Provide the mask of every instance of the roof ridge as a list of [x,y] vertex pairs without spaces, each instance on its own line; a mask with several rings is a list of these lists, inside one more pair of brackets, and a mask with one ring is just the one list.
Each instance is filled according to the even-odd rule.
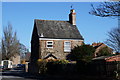
[[63,22],[67,22],[67,19],[66,21],[58,20],[46,20],[40,19],[36,19],[34,20],[45,21],[54,21]]

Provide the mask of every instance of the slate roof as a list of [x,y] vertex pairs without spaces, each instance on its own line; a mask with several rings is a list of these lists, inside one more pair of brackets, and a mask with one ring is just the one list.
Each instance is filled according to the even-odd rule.
[[[49,38],[60,39],[79,39],[84,40],[80,33],[79,32],[76,26],[69,23],[69,21],[63,21],[49,20],[43,20],[35,19],[35,25],[37,28],[37,30],[39,37]],[[43,36],[40,35],[44,34],[43,35]]]

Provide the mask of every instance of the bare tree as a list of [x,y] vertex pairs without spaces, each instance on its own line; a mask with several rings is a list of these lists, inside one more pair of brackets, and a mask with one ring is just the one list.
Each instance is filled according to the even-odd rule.
[[113,29],[109,32],[108,33],[108,37],[109,37],[106,42],[107,44],[113,48],[116,52],[120,52],[120,21],[119,23],[120,19],[120,1],[115,2],[113,1],[111,2],[102,2],[99,6],[95,7],[92,5],[91,4],[92,8],[92,9],[89,13],[96,16],[105,17],[113,17],[118,18],[118,27]]
[[2,41],[1,43],[2,40],[0,38],[0,63],[1,65],[2,57]]
[[109,37],[106,42],[107,44],[113,48],[116,52],[120,52],[120,28],[118,27],[113,29],[109,32],[108,33],[108,37]]
[[96,16],[105,17],[116,17],[120,16],[120,2],[104,2],[99,5],[100,6],[95,7],[92,5],[91,4],[92,8],[92,9],[89,13]]
[[29,54],[29,51],[26,47],[26,46],[20,43],[20,53],[21,59],[25,59],[25,56],[28,52]]
[[2,45],[2,58],[5,59],[9,59],[9,60],[17,54],[21,53],[20,52],[20,48],[19,43],[20,45],[19,40],[17,40],[16,32],[13,32],[12,29],[12,25],[10,24],[8,24],[8,26],[4,28],[3,32]]

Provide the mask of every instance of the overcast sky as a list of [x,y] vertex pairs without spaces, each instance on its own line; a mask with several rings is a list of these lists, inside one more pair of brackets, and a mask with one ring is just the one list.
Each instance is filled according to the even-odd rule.
[[76,11],[77,22],[77,26],[82,36],[84,37],[85,41],[86,44],[90,44],[94,42],[103,42],[106,40],[107,36],[107,32],[111,30],[112,28],[117,27],[118,23],[117,19],[109,18],[103,18],[94,16],[89,14],[89,12],[91,9],[91,4],[95,5],[95,6],[99,5],[99,2],[3,2],[2,5],[2,27],[7,26],[9,21],[12,24],[13,28],[13,30],[17,32],[18,39],[19,39],[21,43],[25,45],[30,49],[30,43],[33,29],[34,19],[54,20],[64,20],[64,21],[69,19],[69,16],[68,16],[70,12],[70,6],[73,5],[73,7]]

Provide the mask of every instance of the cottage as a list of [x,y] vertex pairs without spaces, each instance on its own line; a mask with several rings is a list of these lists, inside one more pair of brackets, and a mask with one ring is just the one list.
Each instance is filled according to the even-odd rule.
[[71,49],[78,45],[82,45],[84,41],[84,40],[79,31],[77,28],[76,23],[76,14],[74,9],[71,9],[70,12],[69,17],[69,21],[65,21],[49,20],[43,20],[35,19],[34,21],[34,25],[32,37],[31,44],[31,64],[33,65],[39,58],[44,59],[48,59],[46,58],[53,59],[66,59],[66,57],[71,51]]

